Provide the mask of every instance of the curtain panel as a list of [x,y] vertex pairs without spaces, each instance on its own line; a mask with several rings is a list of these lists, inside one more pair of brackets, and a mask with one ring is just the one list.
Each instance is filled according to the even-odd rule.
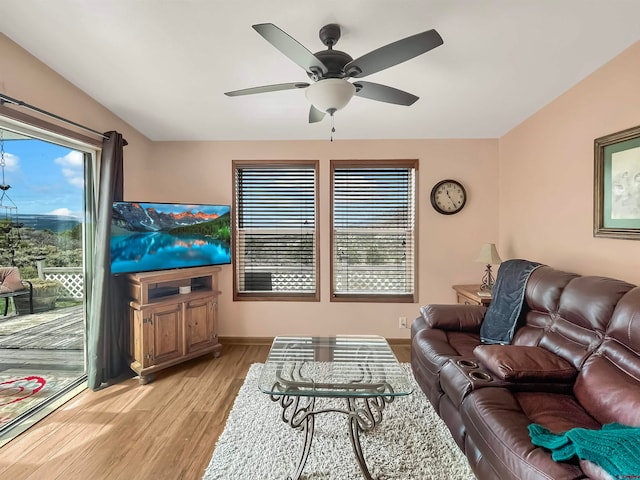
[[88,298],[87,340],[88,362],[87,366],[88,386],[93,390],[100,389],[128,370],[127,360],[128,344],[128,331],[126,327],[126,307],[110,269],[110,238],[112,202],[122,200],[123,194],[123,148],[127,143],[119,132],[106,132],[99,163],[93,175],[93,202],[88,203],[94,207],[93,215],[94,227],[87,229],[89,238],[88,273],[90,277]]

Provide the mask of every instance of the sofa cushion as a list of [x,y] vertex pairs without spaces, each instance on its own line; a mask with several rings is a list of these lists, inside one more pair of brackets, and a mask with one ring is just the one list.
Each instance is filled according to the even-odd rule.
[[483,366],[499,379],[511,382],[537,382],[535,381],[569,383],[575,378],[578,372],[574,367],[565,360],[542,347],[530,346],[496,345],[479,345],[474,350],[475,357],[479,359]]
[[475,332],[479,332],[486,311],[486,307],[477,305],[464,305],[454,304],[450,305],[440,304],[431,304],[420,308],[421,315],[425,322],[428,328],[452,331]]
[[602,424],[616,422],[633,426],[640,426],[640,391],[639,370],[640,357],[634,352],[611,340],[606,340],[602,347],[586,361],[576,380],[574,387],[575,396],[587,411]]
[[529,308],[525,326],[519,330],[513,344],[538,345],[565,359],[579,369],[590,354],[600,346],[604,338],[604,333],[617,303],[634,286],[626,282],[610,278],[595,276],[579,276],[545,267],[541,267],[533,272],[527,284],[526,297]]
[[[624,345],[631,350],[635,352],[640,352],[640,287],[636,287],[623,296],[616,306],[614,313],[606,331],[606,335],[611,338]],[[636,364],[639,369],[640,365]]]
[[542,392],[515,392],[514,395],[522,411],[531,423],[537,423],[556,433],[567,431],[575,427],[593,429],[597,429],[601,428],[601,424],[587,413],[571,394],[546,393]]
[[605,333],[605,338],[601,346],[586,360],[575,382],[574,391],[577,399],[591,415],[603,424],[615,422],[633,426],[640,426],[640,288],[634,288],[621,298],[617,305],[612,318]]
[[[531,420],[522,409],[515,395],[506,388],[481,388],[470,393],[463,402],[460,411],[468,436],[472,438],[480,454],[490,463],[497,473],[495,478],[529,480],[576,480],[584,477],[578,465],[567,462],[554,462],[550,454],[542,448],[533,446],[527,430]],[[553,399],[556,394],[547,394],[549,399]]]
[[636,286],[620,280],[598,276],[582,276],[571,281],[566,287],[561,297],[558,311],[558,315],[565,319],[573,325],[591,330],[598,330],[603,332],[610,320],[618,302],[627,292]]
[[[525,298],[530,310],[527,316],[536,316],[535,312],[539,312],[545,314],[558,311],[561,296],[568,283],[574,279],[580,277],[577,274],[561,271],[548,266],[541,266],[532,273],[527,283],[525,291]],[[528,317],[526,323],[531,323]]]
[[4,293],[22,290],[26,287],[22,283],[19,271],[17,267],[0,267],[0,293]]

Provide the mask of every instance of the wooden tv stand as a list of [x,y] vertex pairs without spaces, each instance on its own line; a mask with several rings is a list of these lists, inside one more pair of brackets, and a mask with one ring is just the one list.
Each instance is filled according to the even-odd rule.
[[222,347],[218,341],[217,315],[218,283],[219,267],[195,267],[182,269],[128,274],[122,276],[126,293],[130,308],[130,345],[131,367],[139,376],[140,384],[146,384],[153,380],[157,371],[205,354],[213,352],[215,357],[219,357]]

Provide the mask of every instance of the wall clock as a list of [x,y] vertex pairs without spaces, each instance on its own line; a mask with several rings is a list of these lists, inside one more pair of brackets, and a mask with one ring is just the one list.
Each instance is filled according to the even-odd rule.
[[456,180],[446,179],[435,184],[431,192],[431,203],[433,207],[437,212],[445,215],[449,215],[457,213],[462,210],[465,205],[467,197],[466,192],[462,184]]

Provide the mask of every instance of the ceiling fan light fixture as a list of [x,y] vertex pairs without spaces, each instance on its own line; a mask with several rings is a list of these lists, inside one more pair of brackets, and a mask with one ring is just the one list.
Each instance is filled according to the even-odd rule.
[[332,78],[317,81],[309,86],[306,90],[306,96],[313,106],[319,110],[333,115],[334,112],[343,108],[349,103],[356,91],[356,87],[350,82],[344,79]]

